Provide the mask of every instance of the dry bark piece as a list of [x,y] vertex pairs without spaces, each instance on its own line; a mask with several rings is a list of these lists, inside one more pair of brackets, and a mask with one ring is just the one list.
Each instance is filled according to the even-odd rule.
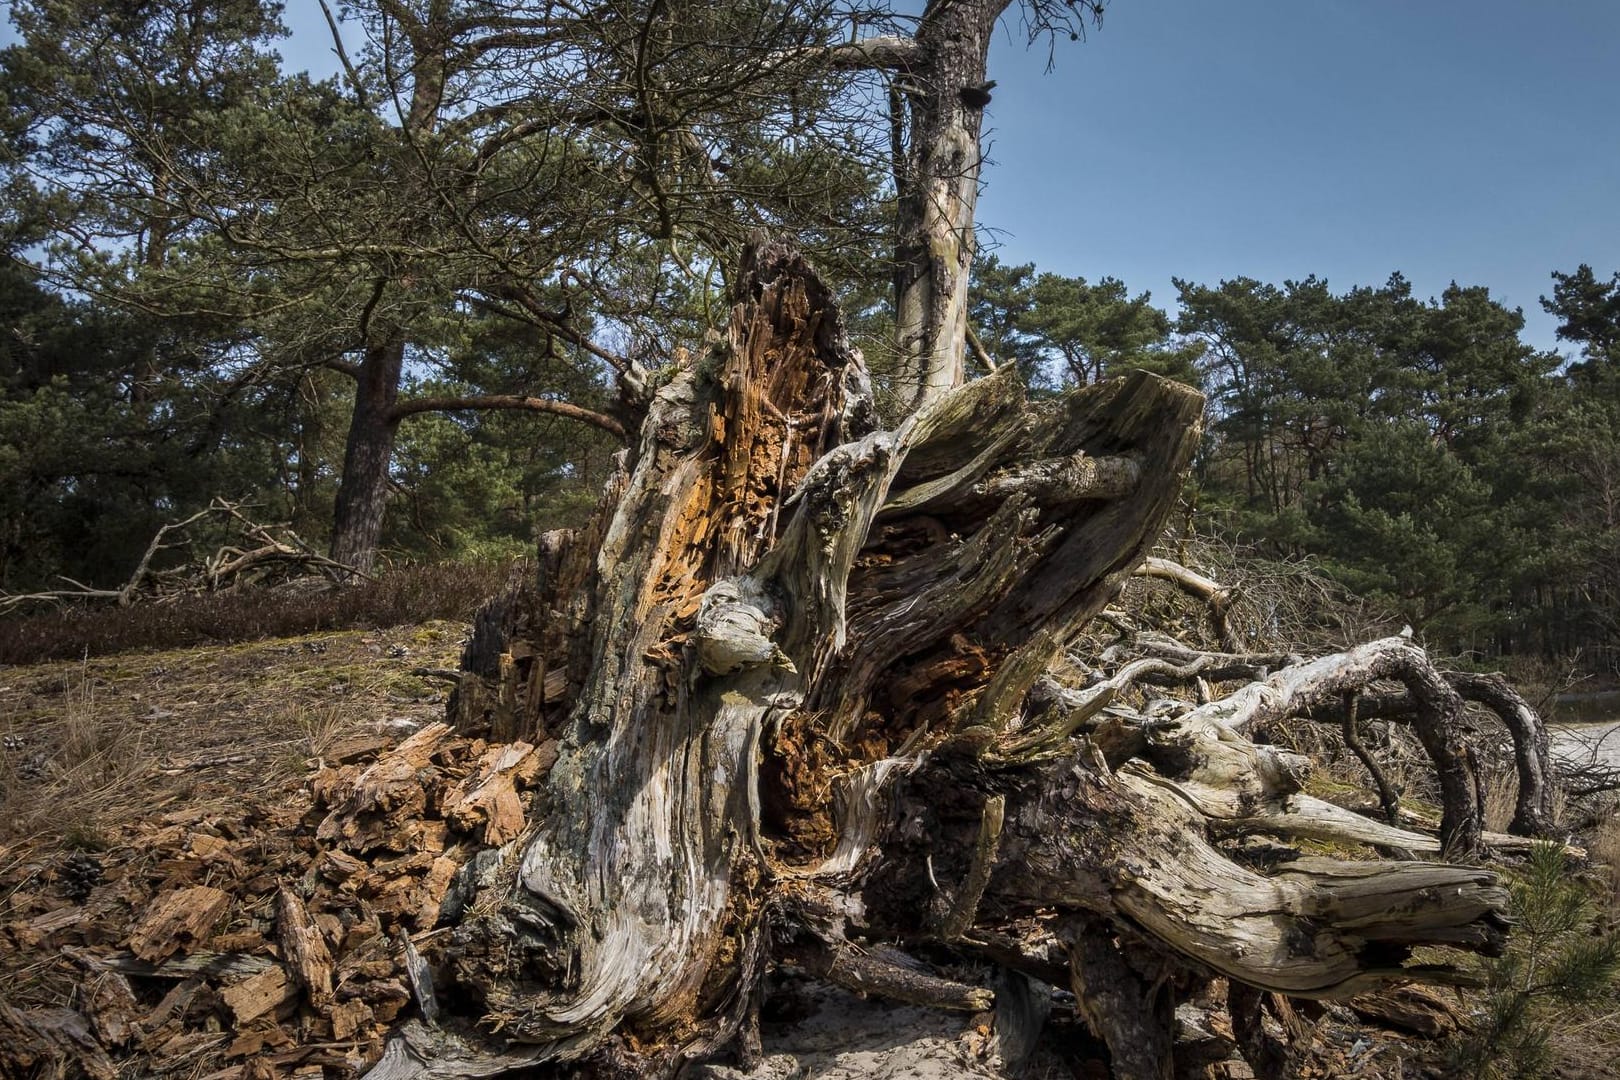
[[374,1014],[369,1006],[358,1000],[352,1000],[335,1004],[329,1012],[332,1038],[339,1041],[351,1040],[359,1030],[371,1022]]
[[145,1033],[142,1042],[143,1048],[149,1052],[182,1032],[182,1022],[198,993],[204,986],[204,979],[200,976],[193,976],[173,985],[140,1024]]
[[366,875],[369,865],[359,858],[337,849],[328,849],[321,852],[316,864],[317,872],[325,879],[339,885],[343,885],[352,879]]
[[329,763],[344,764],[355,762],[362,758],[385,751],[394,742],[394,736],[381,732],[355,734],[341,737],[326,747],[320,756]]
[[333,962],[326,944],[302,902],[291,890],[284,885],[277,894],[277,936],[284,957],[298,983],[317,1007],[329,1001],[333,992],[332,975]]
[[422,818],[428,807],[429,770],[434,757],[452,732],[443,722],[425,726],[369,766],[325,771],[316,783],[316,800],[332,808],[317,828],[316,839],[360,853],[379,847],[395,851],[412,850],[411,841],[421,835],[399,826]]
[[430,1024],[436,1022],[439,1014],[439,1007],[434,989],[431,970],[408,935],[400,934],[400,945],[403,962],[412,994],[424,1019]]
[[1451,1034],[1468,1022],[1456,1005],[1435,992],[1420,986],[1396,986],[1351,998],[1346,1003],[1358,1016],[1380,1024],[1432,1038]]
[[[266,1049],[288,1046],[294,1042],[291,1032],[270,1019],[261,1019],[236,1032],[220,1053],[227,1059],[249,1057],[262,1054]],[[235,1076],[248,1075],[239,1068]]]
[[295,999],[299,988],[288,976],[286,971],[278,965],[259,974],[227,986],[220,993],[221,998],[232,1013],[239,1027],[272,1012],[280,1006]]
[[268,950],[269,943],[262,933],[256,930],[231,932],[216,935],[209,941],[209,951],[219,953],[260,953]]
[[131,932],[128,944],[132,952],[141,959],[151,963],[157,963],[208,938],[213,928],[230,908],[230,897],[221,890],[208,886],[194,886],[165,894],[150,904],[138,925]]
[[445,856],[441,856],[434,859],[414,893],[415,906],[412,915],[418,929],[428,929],[435,925],[445,896],[460,866],[458,860]]
[[[482,842],[488,846],[497,847],[513,839],[522,831],[525,821],[524,808],[517,792],[519,786],[531,786],[542,767],[543,761],[532,744],[520,741],[509,744],[489,746],[475,763],[471,772],[445,795],[441,810],[444,818],[457,828],[469,832],[483,824]],[[550,757],[555,760],[554,749]]]
[[0,1062],[20,1076],[30,1075],[64,1077],[80,1072],[94,1080],[115,1080],[116,1066],[96,1039],[84,1017],[68,1008],[19,1010],[0,1000]]
[[127,980],[117,972],[102,972],[92,977],[88,998],[88,1011],[100,1043],[106,1047],[117,1048],[127,1044],[135,1037],[141,1009]]
[[239,954],[226,954],[210,951],[197,951],[185,956],[177,956],[157,964],[140,959],[131,953],[121,952],[103,955],[88,950],[65,947],[62,952],[96,970],[114,971],[149,978],[172,978],[184,980],[200,975],[213,979],[222,979],[255,975],[275,965],[273,961],[263,956]]

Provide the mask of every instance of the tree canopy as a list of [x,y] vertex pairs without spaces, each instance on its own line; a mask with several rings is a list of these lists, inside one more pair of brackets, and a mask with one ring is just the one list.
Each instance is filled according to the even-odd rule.
[[[1523,319],[1480,287],[1460,283],[1424,300],[1402,276],[1338,291],[1325,281],[1180,283],[1173,311],[1109,275],[1092,281],[981,252],[970,236],[979,162],[947,149],[975,139],[990,86],[979,39],[1009,5],[986,1],[912,21],[883,5],[672,2],[523,10],[451,0],[367,1],[330,14],[342,74],[321,82],[279,68],[280,7],[261,0],[109,6],[81,0],[24,0],[11,9],[19,40],[3,54],[6,273],[1,277],[6,545],[0,580],[6,589],[121,576],[156,527],[219,495],[259,504],[363,570],[379,550],[414,557],[523,550],[536,529],[573,520],[641,415],[649,391],[700,350],[728,310],[735,257],[752,229],[791,232],[846,294],[846,308],[891,410],[905,411],[963,368],[976,376],[1010,363],[1034,392],[1053,392],[1145,368],[1204,389],[1211,407],[1192,494],[1198,524],[1287,557],[1306,557],[1451,643],[1480,650],[1610,655],[1620,581],[1620,423],[1613,384],[1620,353],[1620,274],[1558,270],[1544,304],[1578,354],[1568,363],[1522,343]],[[1078,35],[1101,6],[1033,3],[1021,15],[1032,40]]]

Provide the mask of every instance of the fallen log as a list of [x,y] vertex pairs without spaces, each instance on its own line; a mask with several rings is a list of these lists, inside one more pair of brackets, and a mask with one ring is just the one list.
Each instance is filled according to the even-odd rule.
[[[1044,402],[1028,402],[1010,368],[942,395],[890,431],[877,430],[865,372],[826,289],[792,249],[772,243],[750,254],[727,337],[708,360],[681,367],[653,396],[639,445],[610,483],[597,517],[577,533],[547,534],[536,582],[491,606],[476,628],[451,716],[463,732],[558,746],[523,836],[463,872],[468,894],[438,971],[471,1027],[396,1042],[385,1060],[387,1077],[488,1074],[518,1061],[590,1060],[606,1070],[664,1076],[746,1034],[760,979],[773,956],[880,990],[976,1003],[983,999],[909,960],[875,957],[865,942],[981,948],[1002,956],[1066,954],[1081,1010],[1111,1047],[1118,1076],[1168,1076],[1175,988],[1225,974],[1235,985],[1303,997],[1354,997],[1395,981],[1462,979],[1455,967],[1407,962],[1421,944],[1497,951],[1506,933],[1506,892],[1487,869],[1436,863],[1297,860],[1263,872],[1233,860],[1211,840],[1213,824],[1239,830],[1261,805],[1286,810],[1304,771],[1295,757],[1248,741],[1247,726],[1392,677],[1406,684],[1446,798],[1439,848],[1472,856],[1482,835],[1469,760],[1456,732],[1457,691],[1401,638],[1285,668],[1168,723],[1156,717],[1109,741],[1065,717],[1033,716],[1030,692],[1076,632],[1111,600],[1157,539],[1197,443],[1202,400],[1189,388],[1140,373]],[[1066,938],[1008,942],[996,927],[1023,924],[1038,910],[1068,916]],[[1238,994],[1250,1035],[1258,1008]],[[352,834],[353,819],[331,823],[332,836]]]
[[[1518,782],[1514,814],[1508,831],[1525,837],[1548,836],[1553,832],[1554,771],[1546,726],[1536,710],[1498,673],[1483,674],[1451,671],[1439,674],[1461,700],[1479,703],[1497,715],[1512,740]],[[1410,691],[1379,693],[1357,696],[1354,714],[1363,720],[1376,718],[1411,721],[1421,707]],[[1300,713],[1308,718],[1344,724],[1351,713],[1346,703],[1326,700],[1309,703]]]

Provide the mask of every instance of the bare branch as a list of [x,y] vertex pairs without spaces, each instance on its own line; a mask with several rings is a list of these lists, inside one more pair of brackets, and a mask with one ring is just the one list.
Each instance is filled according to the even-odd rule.
[[397,402],[389,415],[395,420],[425,412],[445,412],[463,410],[518,410],[556,415],[591,425],[609,433],[621,440],[627,439],[626,430],[619,421],[608,415],[565,402],[520,395],[468,395],[418,398]]
[[1222,647],[1233,653],[1244,652],[1242,645],[1230,625],[1228,614],[1235,595],[1234,591],[1195,571],[1171,560],[1149,556],[1136,571],[1137,575],[1168,581],[1193,597],[1203,600],[1208,605],[1208,615]]

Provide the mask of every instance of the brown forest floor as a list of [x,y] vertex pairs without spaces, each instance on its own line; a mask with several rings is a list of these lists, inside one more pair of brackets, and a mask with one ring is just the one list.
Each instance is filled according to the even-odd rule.
[[[442,732],[446,682],[412,674],[415,668],[454,668],[466,625],[443,622],[0,669],[0,1075],[123,1077],[155,1075],[222,1080],[352,1076],[377,1056],[388,1024],[413,1009],[400,938],[407,935],[432,961],[438,908],[455,868],[509,819],[519,799],[474,806],[499,761],[523,802],[546,759],[543,747],[526,757]],[[1436,1042],[1367,1027],[1337,1007],[1315,1020],[1314,1049],[1300,1076],[1435,1077]],[[1607,1047],[1615,1025],[1612,1014],[1581,1019],[1561,1036],[1562,1077],[1620,1077]],[[813,1020],[773,1033],[795,1076],[857,1076],[865,1067],[835,1044],[816,1050]],[[1072,1021],[1057,1017],[1035,1075],[1106,1077],[1097,1049]],[[413,732],[422,749],[409,768],[387,780],[394,803],[366,817],[355,806]],[[979,1020],[965,1020],[961,1036],[943,1042],[965,1054],[962,1075],[997,1075],[966,1066],[981,1039]],[[791,1011],[798,994],[790,979],[767,1013]],[[302,955],[289,926],[320,942],[314,961]],[[838,1044],[850,1019],[831,1009],[837,1025],[826,1036]],[[886,1019],[884,1043],[901,1042]],[[882,1071],[909,1068],[902,1055]],[[1227,1076],[1247,1075],[1235,1061]]]
[[[418,929],[406,908],[427,906],[411,889],[454,868],[416,852],[375,851],[367,857],[400,864],[376,873],[353,858],[319,861],[314,825],[321,819],[311,777],[340,780],[443,714],[446,682],[412,675],[413,668],[454,668],[466,625],[433,622],[385,630],[324,633],[286,639],[0,669],[0,1075],[112,1075],[241,1076],[348,1074],[377,1053],[380,1028],[410,1000],[392,958],[367,956],[365,939],[393,929]],[[275,959],[288,953],[279,931],[289,920],[278,908],[284,881],[311,903],[299,920],[324,932],[329,956],[349,964],[330,993],[289,985]],[[466,775],[449,754],[440,762],[443,785]],[[215,973],[186,966],[199,959],[236,965]],[[341,892],[337,886],[363,872],[370,884]],[[392,952],[392,941],[375,940],[372,952]]]

